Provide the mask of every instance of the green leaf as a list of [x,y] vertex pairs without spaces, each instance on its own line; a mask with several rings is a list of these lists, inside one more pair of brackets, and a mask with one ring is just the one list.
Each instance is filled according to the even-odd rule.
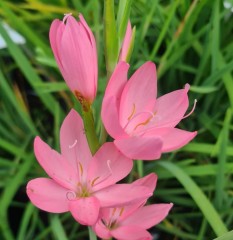
[[232,240],[233,238],[233,231],[231,231],[219,237],[214,239],[215,240]]
[[227,149],[229,134],[229,130],[232,114],[231,109],[228,109],[226,113],[222,131],[219,135],[217,143],[218,157],[218,171],[216,175],[216,191],[215,202],[217,209],[221,210],[223,207],[223,202],[226,183],[226,177],[225,172],[227,161]]
[[17,64],[21,70],[24,74],[28,81],[37,93],[38,95],[41,99],[45,106],[46,106],[53,114],[54,110],[53,106],[55,105],[56,101],[50,94],[41,94],[36,87],[36,84],[42,82],[41,78],[39,76],[32,67],[28,60],[21,50],[11,39],[8,35],[6,31],[3,27],[1,23],[0,24],[0,32],[5,41],[6,41],[9,51]]
[[104,30],[105,48],[106,68],[107,68],[108,76],[110,76],[114,69],[118,59],[119,48],[118,47],[118,37],[115,18],[114,5],[114,1],[112,0],[105,0],[104,3]]
[[124,38],[126,32],[127,26],[129,19],[132,2],[132,0],[120,0],[118,12],[117,19],[118,32],[119,42],[119,49],[121,45]]
[[68,240],[68,239],[66,235],[65,231],[62,225],[58,215],[52,215],[51,218],[51,223],[52,231],[55,237],[55,239],[60,240]]
[[209,223],[216,235],[220,236],[228,231],[226,227],[221,219],[220,215],[217,212],[214,207],[203,192],[193,180],[180,168],[176,165],[170,162],[159,162],[158,164],[160,165],[169,171],[176,177],[193,199],[196,203]]
[[193,86],[193,84],[190,88],[190,91],[193,92],[201,94],[206,94],[214,92],[218,90],[218,87],[214,86]]

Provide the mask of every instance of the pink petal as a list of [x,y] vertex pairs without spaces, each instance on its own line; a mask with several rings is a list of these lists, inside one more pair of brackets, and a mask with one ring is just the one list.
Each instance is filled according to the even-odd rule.
[[72,109],[64,120],[60,130],[60,143],[62,155],[64,155],[67,160],[70,161],[71,166],[76,170],[80,171],[80,164],[82,165],[81,167],[84,171],[83,172],[85,175],[87,170],[89,163],[92,158],[92,157],[87,141],[83,124],[82,120],[78,113],[74,110]]
[[167,135],[163,136],[163,147],[162,151],[164,152],[168,152],[176,150],[184,146],[190,142],[197,134],[197,131],[193,132],[190,132],[175,128],[173,128]]
[[156,113],[154,123],[153,125],[159,127],[173,127],[177,125],[180,121],[184,115],[188,107],[189,103],[188,95],[187,94],[189,89],[189,85],[187,83],[184,89],[177,90],[162,96],[162,97],[158,98],[156,104],[155,109]]
[[[156,175],[153,173],[150,174],[133,182],[132,185],[135,186],[142,186],[146,187],[152,192],[153,192],[156,186],[157,180],[157,175]],[[140,200],[134,203],[135,204],[129,204],[131,205],[124,206],[124,210],[119,218],[120,222],[121,221],[126,218],[130,215],[135,211],[137,211],[138,208],[142,206],[146,203],[147,199],[140,199]],[[103,213],[104,207],[101,211],[104,215],[104,211]],[[105,216],[107,215],[106,213]]]
[[93,231],[95,232],[97,236],[103,239],[110,239],[111,237],[110,231],[103,223],[100,219],[99,219],[96,224],[92,226]]
[[115,184],[115,185],[102,189],[99,191],[94,193],[96,198],[98,198],[100,202],[101,207],[118,207],[129,204],[132,204],[141,199],[144,199],[149,197],[153,194],[152,193],[147,187],[139,186],[134,186],[131,184]]
[[68,16],[66,22],[66,26],[63,32],[62,38],[60,44],[60,56],[62,63],[63,67],[67,74],[65,79],[68,85],[74,93],[75,90],[81,93],[81,95],[92,102],[94,98],[93,93],[95,96],[96,86],[96,68],[96,63],[95,54],[93,52],[93,47],[88,34],[85,28],[82,23],[78,22],[72,16]]
[[[129,66],[130,65],[125,62],[119,62],[115,68],[115,69],[110,79],[106,89],[104,98],[114,96],[116,97],[118,101],[121,96],[122,92],[124,87],[127,82],[127,77]],[[117,109],[119,106],[120,105],[117,105]],[[120,104],[120,102],[117,103]]]
[[96,223],[99,214],[100,204],[97,198],[93,197],[85,197],[83,198],[77,198],[79,199],[69,201],[69,208],[72,215],[75,219],[77,221],[81,224],[90,226]]
[[27,194],[31,202],[37,207],[45,211],[51,212],[54,213],[61,213],[69,211],[68,206],[68,201],[66,195],[69,190],[62,187],[52,180],[51,179],[43,178],[37,178],[32,180],[28,183],[26,188]]
[[162,142],[160,138],[158,137],[149,137],[131,136],[133,137],[124,138],[115,140],[114,143],[119,150],[125,155],[130,158],[135,159],[152,160],[160,158],[162,149]]
[[155,128],[146,132],[144,136],[147,136],[161,137],[161,138],[163,142],[162,152],[168,152],[176,150],[184,146],[196,136],[197,132],[190,132],[175,128]]
[[[132,118],[139,113],[147,111],[152,111],[153,109],[149,103],[156,98],[157,89],[156,70],[154,63],[150,62],[147,62],[141,66],[133,75],[127,83],[122,93],[120,105],[120,120],[121,126],[125,126],[128,122],[130,118]],[[148,105],[151,109],[147,109]]]
[[80,15],[79,13],[79,17],[80,21],[83,25],[90,39],[91,44],[93,49],[92,48],[93,59],[92,57],[92,62],[94,69],[94,87],[94,96],[95,96],[97,89],[98,72],[98,61],[97,55],[96,42],[93,34],[91,30],[85,20],[81,13]]
[[156,187],[157,179],[158,178],[156,174],[154,173],[152,173],[148,175],[133,182],[132,184],[135,186],[144,186],[149,188],[152,193]]
[[113,137],[114,137],[125,134],[119,122],[119,111],[120,99],[122,91],[127,81],[127,75],[129,67],[128,63],[123,62],[119,62],[116,67],[110,79],[105,92],[105,95],[103,99],[101,115],[104,125],[108,133]]
[[128,53],[131,41],[132,35],[132,30],[130,21],[128,21],[128,23],[124,39],[122,45],[120,56],[120,61],[126,61],[126,60]]
[[92,182],[94,179],[93,186],[93,191],[97,191],[100,189],[111,185],[122,179],[129,174],[132,169],[133,165],[133,164],[132,160],[126,157],[121,153],[119,151],[115,146],[114,144],[109,142],[110,143],[105,143],[97,152],[94,156],[89,169],[88,177]]
[[117,98],[115,97],[107,97],[109,98],[104,98],[104,100],[102,104],[102,110],[101,114],[104,125],[109,135],[113,137],[113,138],[117,138],[120,136],[126,136],[126,134],[122,128],[119,122],[119,119],[117,105]]
[[144,229],[140,226],[120,226],[115,229],[111,230],[111,233],[114,238],[120,240],[152,240],[152,237],[149,232]]
[[128,225],[132,225],[139,226],[142,228],[146,229],[150,228],[155,225],[161,222],[168,214],[173,205],[172,203],[168,204],[156,204],[145,206],[140,208],[127,218],[122,221],[121,224],[126,226]]
[[61,63],[59,55],[59,45],[57,45],[57,36],[58,30],[62,24],[63,25],[64,25],[63,22],[57,19],[53,21],[50,28],[49,34],[50,44],[56,60],[59,67],[61,70]]
[[39,163],[50,177],[52,178],[63,187],[71,189],[75,189],[76,188],[76,184],[78,180],[78,176],[77,174],[67,160],[61,155],[54,150],[50,148],[47,144],[40,139],[40,137],[36,137],[34,141],[34,149],[35,155]]

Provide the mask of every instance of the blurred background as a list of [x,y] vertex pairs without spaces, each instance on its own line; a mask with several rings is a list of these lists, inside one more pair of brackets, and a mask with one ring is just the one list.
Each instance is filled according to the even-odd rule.
[[[233,168],[232,121],[233,97],[233,0],[133,0],[130,17],[132,25],[137,27],[134,50],[131,59],[131,73],[146,61],[151,60],[157,64],[158,86],[159,95],[183,88],[186,82],[192,86],[189,94],[191,110],[195,98],[198,102],[194,113],[180,124],[180,128],[191,131],[198,130],[198,135],[191,143],[178,151],[163,155],[161,160],[143,163],[139,169],[135,168],[127,180],[131,181],[142,175],[155,171],[159,178],[154,196],[150,199],[150,203],[174,202],[174,207],[165,221],[150,230],[155,239],[173,240],[206,240],[218,238],[222,240],[233,239],[233,233],[224,234],[231,230],[233,225],[233,184],[232,180]],[[46,175],[35,159],[32,146],[34,137],[38,135],[55,149],[59,150],[59,128],[65,116],[72,107],[79,108],[78,104],[66,86],[58,69],[50,48],[48,34],[51,22],[56,18],[62,19],[64,13],[72,13],[76,18],[81,11],[93,31],[97,41],[99,72],[98,96],[94,104],[97,132],[100,127],[99,111],[106,82],[106,73],[104,57],[103,20],[103,0],[92,0],[0,0],[0,239],[13,240],[65,240],[88,239],[88,230],[75,222],[69,214],[48,214],[32,206],[25,193],[25,186],[30,179]],[[115,2],[117,14],[118,1]]]

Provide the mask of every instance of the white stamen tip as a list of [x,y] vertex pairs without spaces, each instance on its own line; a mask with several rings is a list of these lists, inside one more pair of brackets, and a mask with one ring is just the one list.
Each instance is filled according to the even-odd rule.
[[77,143],[77,138],[74,143],[71,145],[69,145],[69,149],[73,148]]

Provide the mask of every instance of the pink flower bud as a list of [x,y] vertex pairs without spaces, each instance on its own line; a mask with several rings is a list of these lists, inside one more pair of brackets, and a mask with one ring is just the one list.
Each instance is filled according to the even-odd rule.
[[129,20],[127,27],[124,39],[122,43],[121,52],[120,51],[119,61],[123,61],[128,62],[127,59],[128,61],[128,56],[131,55],[132,49],[132,45],[134,40],[134,36],[131,25],[130,21]]
[[86,22],[81,14],[79,16],[80,21],[76,21],[74,17],[71,16],[71,14],[66,14],[62,22],[57,19],[52,22],[49,34],[50,42],[55,58],[63,77],[70,89],[75,95],[82,105],[83,107],[86,104],[91,104],[95,98],[96,94],[97,86],[97,74],[98,76],[97,58],[96,43],[93,34],[88,26]]

